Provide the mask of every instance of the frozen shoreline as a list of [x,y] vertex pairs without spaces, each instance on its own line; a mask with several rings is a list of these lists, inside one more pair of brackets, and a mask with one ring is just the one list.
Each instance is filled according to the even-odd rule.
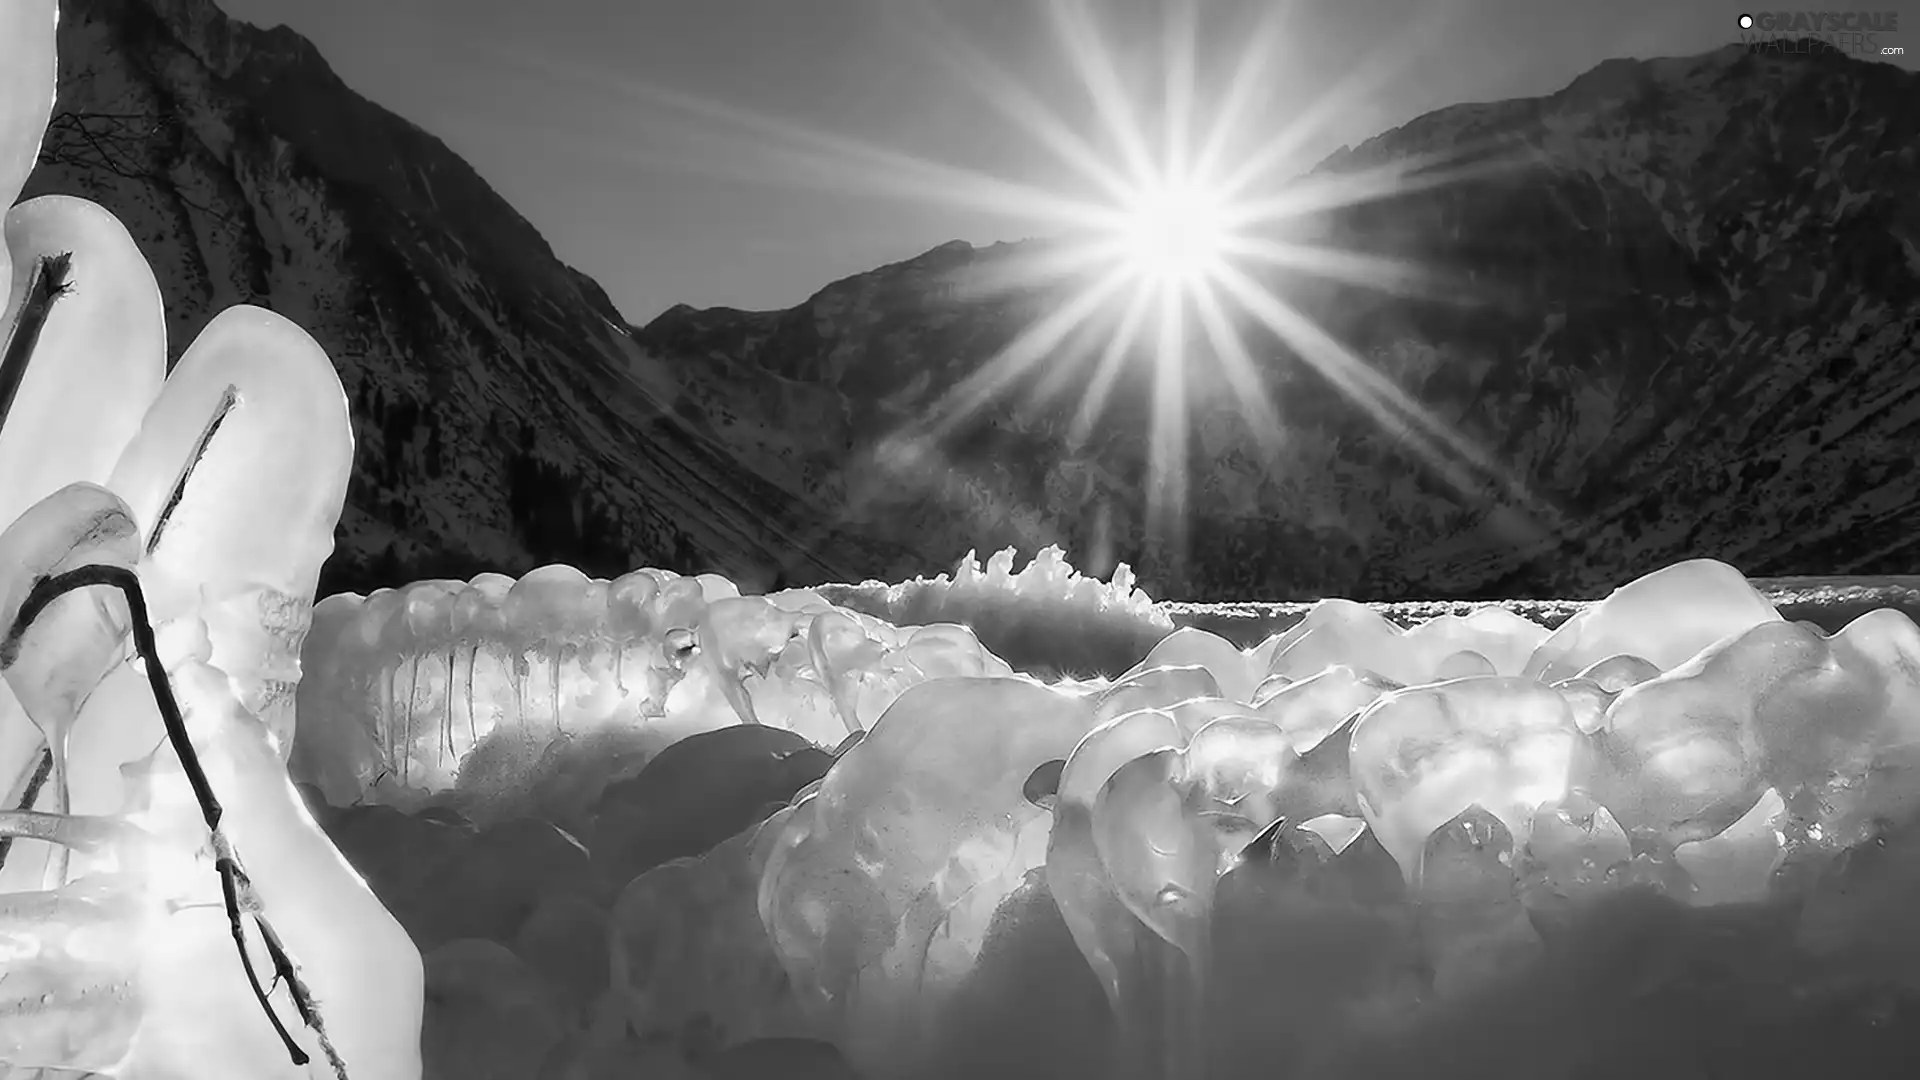
[[[1859,615],[1878,608],[1892,607],[1920,621],[1920,576],[1803,576],[1749,579],[1755,588],[1769,599],[1786,619],[1811,621],[1831,634]],[[1188,603],[1168,601],[1157,605],[1179,626],[1190,626],[1215,632],[1244,648],[1297,623],[1313,605],[1313,601],[1285,602]],[[1552,628],[1599,599],[1454,600],[1375,602],[1367,605],[1406,625],[1444,614],[1462,614],[1485,607],[1502,607]]]

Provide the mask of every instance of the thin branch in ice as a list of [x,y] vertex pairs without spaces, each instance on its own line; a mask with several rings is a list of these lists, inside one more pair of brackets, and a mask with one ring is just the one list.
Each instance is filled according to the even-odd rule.
[[0,426],[4,424],[13,404],[42,331],[56,301],[71,292],[71,252],[43,257],[36,261],[28,275],[23,303],[0,359]]
[[23,637],[37,616],[60,596],[79,589],[102,585],[118,589],[126,601],[134,644],[143,662],[168,739],[177,755],[210,834],[228,919],[244,971],[256,998],[296,1065],[307,1065],[309,1057],[280,1020],[256,972],[247,948],[241,915],[244,907],[259,929],[274,966],[276,983],[284,982],[303,1021],[314,1031],[338,1079],[347,1080],[346,1068],[333,1047],[309,990],[261,907],[244,870],[220,826],[223,809],[208,780],[187,731],[182,711],[161,662],[143,591],[133,569],[106,565],[89,565],[37,580],[4,638],[0,638],[0,667],[9,666],[18,654]]

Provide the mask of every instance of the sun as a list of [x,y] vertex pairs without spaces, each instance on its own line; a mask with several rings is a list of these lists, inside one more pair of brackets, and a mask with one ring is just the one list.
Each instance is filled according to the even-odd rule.
[[1227,197],[1202,181],[1155,181],[1130,191],[1119,207],[1114,229],[1121,259],[1135,278],[1163,289],[1185,293],[1203,287],[1222,265],[1234,242]]

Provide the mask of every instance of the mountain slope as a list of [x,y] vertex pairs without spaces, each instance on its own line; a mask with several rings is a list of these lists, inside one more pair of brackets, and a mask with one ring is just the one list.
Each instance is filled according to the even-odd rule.
[[323,590],[568,561],[604,575],[645,564],[723,571],[750,584],[903,577],[943,568],[969,547],[1062,545],[1097,572],[1127,559],[1153,594],[1186,599],[1584,594],[1684,556],[1717,555],[1757,574],[1904,572],[1913,565],[1920,485],[1911,460],[1920,412],[1920,208],[1901,195],[1920,188],[1920,78],[1830,55],[1749,55],[1735,49],[1679,60],[1608,62],[1548,98],[1446,108],[1335,156],[1302,182],[1328,183],[1380,162],[1489,153],[1520,164],[1496,174],[1326,213],[1300,227],[1317,242],[1418,263],[1445,283],[1444,298],[1411,297],[1293,274],[1268,283],[1465,446],[1383,425],[1287,345],[1252,332],[1247,341],[1280,417],[1276,449],[1258,443],[1207,362],[1191,363],[1190,545],[1181,559],[1142,528],[1151,376],[1133,363],[1084,441],[1072,429],[1097,339],[1070,339],[957,428],[929,439],[923,419],[1072,287],[994,287],[1045,245],[949,246],[833,284],[784,312],[675,309],[636,329],[443,143],[352,93],[298,35],[231,22],[208,0],[66,0],[61,32],[62,93],[42,164],[26,190],[84,193],[120,214],[153,262],[167,295],[175,354],[220,306],[260,302],[306,325],[340,366],[359,440],[348,504]]
[[[1268,283],[1436,422],[1426,445],[1383,422],[1271,335],[1248,338],[1280,417],[1280,452],[1269,460],[1204,364],[1196,364],[1189,558],[1155,550],[1141,528],[1147,381],[1136,372],[1085,447],[1072,448],[1073,393],[1036,407],[1048,391],[1084,386],[1086,358],[1065,347],[936,451],[888,437],[976,371],[1057,294],[984,295],[970,285],[1014,253],[955,245],[836,284],[784,314],[671,311],[636,334],[652,353],[699,360],[733,385],[758,370],[785,388],[779,402],[815,401],[809,424],[823,433],[811,458],[741,453],[796,491],[830,477],[816,502],[855,505],[861,527],[941,559],[948,535],[987,545],[1049,543],[1135,561],[1150,592],[1198,600],[1338,594],[1367,597],[1589,594],[1675,559],[1714,555],[1756,574],[1905,572],[1920,555],[1920,366],[1920,208],[1908,194],[1920,188],[1920,76],[1835,55],[1752,55],[1737,47],[1694,58],[1607,62],[1548,98],[1446,108],[1333,157],[1304,182],[1325,183],[1384,162],[1483,155],[1511,165],[1477,178],[1330,212],[1304,225],[1318,243],[1418,263],[1446,286],[1418,299],[1294,274]],[[689,385],[680,408],[744,410],[716,383]],[[734,422],[751,427],[772,413],[744,413]]]
[[61,9],[61,91],[43,157],[24,194],[60,191],[91,196],[121,217],[149,257],[166,295],[174,357],[213,313],[234,302],[258,303],[293,317],[329,349],[351,400],[358,446],[348,504],[322,590],[363,587],[433,574],[520,573],[544,561],[566,560],[606,575],[646,564],[720,570],[763,583],[782,568],[802,578],[855,576],[862,548],[847,541],[810,548],[797,539],[811,515],[672,412],[675,378],[638,350],[602,289],[558,260],[540,235],[440,141],[351,92],[304,39],[282,28],[264,32],[228,19],[207,0],[68,0]]

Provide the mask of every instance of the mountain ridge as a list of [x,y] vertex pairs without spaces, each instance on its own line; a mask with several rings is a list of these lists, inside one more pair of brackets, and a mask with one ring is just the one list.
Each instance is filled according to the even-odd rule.
[[[1729,48],[1695,57],[1606,62],[1544,98],[1452,106],[1330,155],[1298,182],[1334,181],[1386,160],[1504,153],[1524,166],[1314,216],[1302,236],[1427,268],[1442,287],[1411,298],[1296,274],[1265,279],[1399,393],[1478,447],[1463,453],[1379,427],[1293,348],[1256,334],[1248,342],[1282,414],[1282,457],[1257,446],[1221,386],[1196,383],[1190,557],[1158,549],[1142,528],[1144,378],[1130,369],[1101,424],[1074,440],[1075,347],[937,440],[925,418],[1072,286],[995,287],[1046,243],[951,244],[828,284],[799,306],[765,313],[678,305],[635,327],[442,141],[348,89],[300,35],[231,21],[209,0],[64,0],[59,122],[26,195],[58,189],[95,198],[126,221],[164,285],[174,354],[219,306],[244,301],[276,308],[308,328],[340,366],[359,440],[349,498],[323,592],[567,561],[606,577],[642,564],[728,573],[750,587],[910,576],[947,568],[964,550],[1060,543],[1095,572],[1130,561],[1151,593],[1180,600],[1588,594],[1679,557],[1711,554],[1761,574],[1909,569],[1920,488],[1906,449],[1920,433],[1920,376],[1911,365],[1920,312],[1920,218],[1891,194],[1916,188],[1915,74],[1833,56],[1755,56]],[[107,131],[114,159],[73,134],[96,116],[154,116],[154,124]]]
[[[358,443],[347,507],[321,589],[363,589],[417,577],[525,570],[558,559],[613,574],[643,563],[683,563],[768,581],[788,562],[812,576],[846,576],[857,562],[810,551],[794,537],[805,515],[788,496],[729,458],[710,436],[674,418],[672,373],[638,351],[603,289],[559,261],[536,231],[439,140],[350,91],[302,37],[232,21],[206,0],[66,0],[60,27],[61,84],[54,125],[24,196],[60,191],[90,196],[121,217],[153,264],[165,296],[174,357],[216,310],[236,302],[258,303],[293,317],[329,350],[348,394]],[[400,145],[408,156],[387,162],[356,150]]]
[[[1306,488],[1307,511],[1240,544],[1281,550],[1259,573],[1175,590],[1184,600],[1279,595],[1581,595],[1681,557],[1717,554],[1760,573],[1889,572],[1910,566],[1916,492],[1905,447],[1913,437],[1918,221],[1893,198],[1914,181],[1914,125],[1894,107],[1920,84],[1912,73],[1834,56],[1761,56],[1733,47],[1694,57],[1608,62],[1546,98],[1448,107],[1331,156],[1308,176],[1477,143],[1520,143],[1533,165],[1520,173],[1330,213],[1322,231],[1352,248],[1377,250],[1501,281],[1506,295],[1469,312],[1314,286],[1302,308],[1452,422],[1479,429],[1495,461],[1522,463],[1522,480],[1551,494],[1545,526],[1515,536],[1514,507],[1496,502],[1475,516],[1393,483],[1390,465],[1418,465],[1353,425],[1312,449],[1346,470],[1347,491]],[[1278,564],[1313,546],[1336,549],[1311,573],[1289,576]],[[1311,522],[1396,502],[1367,529]],[[1850,431],[1819,432],[1819,408],[1865,412]],[[1046,539],[1082,552],[1100,543],[1059,521]],[[827,350],[858,348],[858,327],[834,337]],[[1728,358],[1754,364],[1744,380],[1723,374]],[[1156,594],[1166,594],[1149,557],[1140,571]],[[1198,525],[1218,536],[1224,515],[1217,506]],[[1822,500],[1842,515],[1820,532]],[[1809,474],[1785,491],[1779,478],[1791,468]],[[1063,445],[1057,431],[1043,437],[1043,455]],[[1790,400],[1795,385],[1815,391],[1807,403]],[[900,364],[899,340],[879,367]],[[981,547],[1020,540],[1005,530]],[[1406,543],[1378,532],[1414,532]],[[1230,544],[1214,566],[1233,562]]]

